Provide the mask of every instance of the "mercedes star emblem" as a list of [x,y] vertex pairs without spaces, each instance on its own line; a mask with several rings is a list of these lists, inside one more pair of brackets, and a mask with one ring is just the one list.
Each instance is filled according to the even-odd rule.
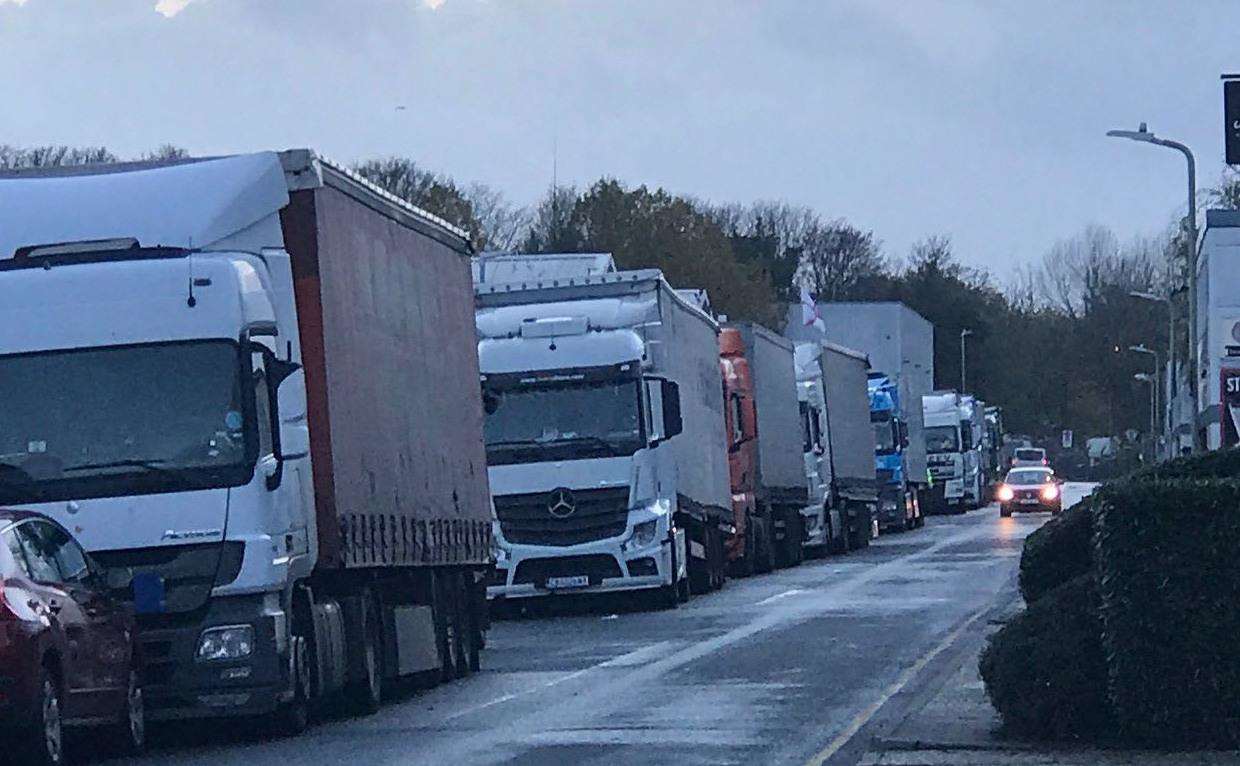
[[565,488],[557,488],[550,493],[547,506],[550,514],[554,517],[562,519],[571,516],[575,510],[575,499],[571,491]]

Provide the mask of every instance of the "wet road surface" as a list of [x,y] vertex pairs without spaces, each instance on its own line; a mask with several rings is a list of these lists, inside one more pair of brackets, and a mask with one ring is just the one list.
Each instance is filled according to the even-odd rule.
[[[930,517],[924,529],[884,536],[865,551],[808,562],[797,568],[728,583],[723,589],[670,611],[619,611],[599,602],[554,609],[555,613],[496,622],[479,674],[432,690],[409,694],[370,717],[323,721],[296,739],[269,739],[237,725],[201,723],[158,731],[150,753],[132,763],[254,766],[327,763],[546,766],[562,764],[852,764],[864,750],[862,741],[894,710],[962,630],[1011,600],[1022,539],[1050,517],[1035,513],[1002,520],[993,506],[961,516]],[[1065,508],[1089,490],[1087,485],[1066,485]],[[85,760],[97,762],[84,742],[77,746]]]

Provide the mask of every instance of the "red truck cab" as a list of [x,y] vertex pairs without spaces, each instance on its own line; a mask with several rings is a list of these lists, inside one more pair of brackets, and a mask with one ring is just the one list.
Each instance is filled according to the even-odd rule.
[[719,334],[720,362],[724,400],[725,423],[735,531],[726,544],[727,559],[734,574],[742,576],[774,569],[771,521],[759,514],[757,503],[757,421],[752,378],[741,334],[736,328],[723,328]]

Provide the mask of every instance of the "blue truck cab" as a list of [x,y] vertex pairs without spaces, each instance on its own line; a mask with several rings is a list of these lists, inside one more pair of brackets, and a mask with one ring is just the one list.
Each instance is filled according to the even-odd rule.
[[922,517],[915,486],[909,479],[907,451],[909,445],[907,417],[903,410],[898,384],[885,372],[873,371],[868,374],[868,388],[871,423],[874,429],[876,449],[875,461],[879,498],[879,525],[883,531],[909,529],[921,525]]

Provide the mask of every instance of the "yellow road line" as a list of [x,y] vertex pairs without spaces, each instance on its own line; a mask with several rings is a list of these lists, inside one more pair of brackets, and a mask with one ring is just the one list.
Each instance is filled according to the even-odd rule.
[[848,744],[851,740],[893,696],[906,687],[930,662],[954,643],[967,630],[985,614],[992,609],[994,605],[987,605],[973,614],[932,649],[923,655],[886,688],[879,698],[856,715],[850,722],[848,726],[823,749],[810,759],[805,766],[821,766]]

